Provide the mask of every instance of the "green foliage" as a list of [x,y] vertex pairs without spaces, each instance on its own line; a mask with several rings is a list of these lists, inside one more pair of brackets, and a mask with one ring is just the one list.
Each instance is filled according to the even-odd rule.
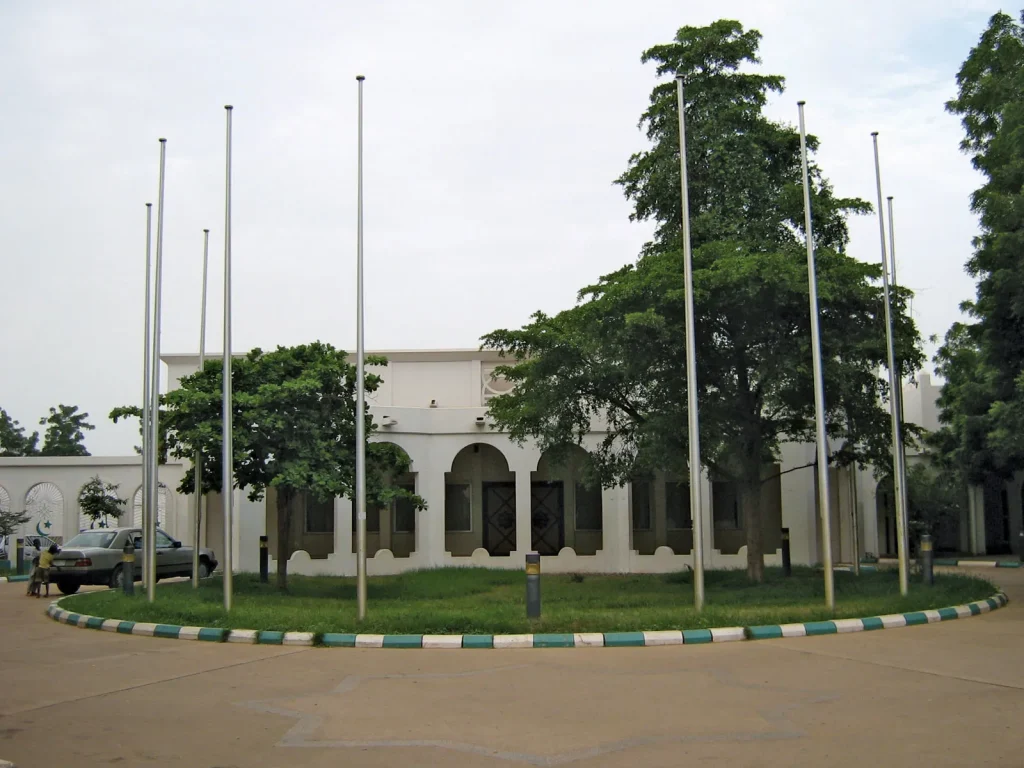
[[1019,433],[1024,421],[1024,319],[1024,233],[1019,215],[1024,205],[1024,26],[1005,13],[996,13],[957,74],[958,94],[946,104],[948,111],[961,117],[965,133],[961,146],[985,181],[972,195],[972,210],[978,214],[981,233],[974,239],[974,251],[965,268],[977,281],[976,299],[963,305],[973,323],[954,325],[936,359],[937,370],[946,380],[941,399],[943,430],[932,440],[947,465],[957,464],[971,482],[981,482],[987,477],[1007,478],[1024,466],[1024,444]]
[[957,527],[967,506],[966,489],[961,477],[957,474],[924,464],[914,464],[907,472],[908,517],[911,537],[914,542],[919,541],[921,535],[926,533],[936,537],[942,530]]
[[103,528],[108,527],[111,517],[116,521],[124,514],[126,501],[119,498],[117,494],[118,484],[106,483],[98,476],[93,476],[82,488],[79,494],[78,501],[80,510],[90,521],[90,528],[98,527]]
[[0,509],[0,538],[15,535],[21,526],[29,522],[30,516],[24,512],[19,512],[12,510],[6,510]]
[[4,410],[0,408],[0,457],[24,457],[38,454],[38,432],[33,432],[30,436],[25,436],[25,429]]
[[78,406],[69,406],[61,404],[56,408],[50,408],[50,415],[40,420],[40,425],[46,426],[40,456],[90,456],[84,445],[84,431],[95,429],[94,425],[87,422],[89,413],[78,413]]
[[[303,492],[322,500],[340,496],[354,497],[356,430],[355,414],[356,372],[344,352],[320,342],[266,352],[257,349],[232,362],[233,420],[233,478],[235,487],[248,490],[250,500],[260,500],[271,487],[277,494],[278,534],[278,585],[285,586],[290,548],[293,499]],[[220,493],[222,468],[223,374],[220,360],[208,360],[203,370],[181,379],[179,387],[161,397],[162,409],[159,423],[164,451],[179,459],[193,460],[198,451],[201,455],[203,489]],[[370,442],[366,450],[367,505],[383,506],[400,497],[410,498],[419,510],[426,506],[422,499],[390,483],[390,479],[408,470],[409,458],[394,444]],[[188,467],[178,491],[191,494],[195,487],[194,466]],[[375,391],[382,380],[374,374],[367,374],[363,383],[366,393]],[[138,408],[126,407],[113,410],[111,419],[140,415]],[[365,415],[367,439],[374,434],[375,428],[368,410]],[[366,365],[386,365],[384,358],[369,357]]]
[[[643,59],[658,61],[658,75],[682,73],[688,86],[687,134],[693,220],[695,329],[702,457],[716,478],[738,482],[747,530],[748,575],[755,581],[764,573],[760,493],[765,465],[777,460],[782,442],[814,440],[814,418],[810,326],[798,133],[791,127],[770,121],[760,113],[769,91],[782,91],[782,78],[739,73],[739,66],[756,62],[758,32],[744,32],[737,22],[722,21],[701,29],[683,27],[672,44],[649,49]],[[596,420],[607,423],[608,435],[591,459],[590,475],[609,486],[657,468],[687,475],[687,415],[683,262],[678,240],[680,211],[677,112],[672,84],[657,85],[642,121],[655,147],[633,157],[620,182],[636,205],[635,218],[655,218],[661,226],[639,260],[581,290],[578,306],[551,316],[539,312],[520,330],[495,330],[482,341],[513,360],[497,371],[517,386],[489,403],[496,425],[519,442],[531,437],[557,456],[570,444],[580,444]],[[876,373],[887,361],[880,268],[846,256],[846,214],[870,209],[864,201],[835,198],[819,170],[814,168],[812,198],[817,248],[817,273],[829,436],[844,445],[833,461],[883,464],[889,456],[888,415],[881,402],[888,396],[887,380]],[[908,290],[895,295],[897,357],[901,375],[910,376],[922,362],[918,331],[906,310]]]
[[234,578],[236,601],[230,615],[223,612],[221,579],[205,579],[197,592],[188,583],[160,585],[158,600],[149,604],[142,589],[132,599],[115,590],[85,593],[65,600],[65,609],[90,615],[154,623],[286,631],[433,634],[460,634],[639,631],[758,625],[872,616],[945,607],[991,596],[997,589],[979,577],[939,574],[930,589],[913,584],[909,596],[901,598],[896,572],[835,573],[836,609],[834,615],[824,605],[821,572],[795,566],[791,578],[782,577],[780,568],[767,568],[764,584],[752,586],[741,571],[708,571],[706,575],[707,605],[699,615],[692,609],[692,584],[671,574],[587,575],[582,584],[569,575],[543,575],[544,605],[541,620],[527,620],[521,572],[462,568],[434,569],[372,579],[367,591],[371,609],[363,622],[357,621],[354,578],[294,576],[287,595],[259,582],[255,574],[237,574]]

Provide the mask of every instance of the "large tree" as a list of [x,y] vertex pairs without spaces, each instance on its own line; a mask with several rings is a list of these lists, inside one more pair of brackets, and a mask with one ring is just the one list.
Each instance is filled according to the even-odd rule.
[[[355,367],[347,362],[345,352],[320,342],[267,352],[257,349],[232,363],[234,485],[249,491],[249,499],[261,500],[269,487],[276,491],[277,531],[277,578],[280,588],[286,588],[294,503],[305,492],[321,500],[354,495],[356,431],[355,404],[357,380]],[[208,361],[203,370],[181,379],[179,387],[162,396],[160,426],[170,456],[191,461],[198,451],[202,456],[204,490],[221,491],[222,414],[223,373],[220,361]],[[367,446],[367,504],[382,506],[399,497],[410,498],[418,509],[426,507],[422,499],[390,483],[390,479],[408,470],[409,460],[402,450],[390,443],[370,442]],[[178,491],[191,494],[195,489],[194,466],[188,467]],[[110,415],[115,421],[126,415],[140,416],[138,407],[118,408]],[[368,373],[363,384],[366,392],[374,392],[382,379]],[[367,439],[376,431],[368,410],[365,417]],[[368,357],[367,365],[384,365],[387,360]]]
[[976,298],[962,305],[971,320],[953,326],[936,358],[937,371],[946,379],[940,402],[944,427],[934,439],[945,460],[960,466],[969,481],[980,482],[987,477],[1007,478],[1024,467],[1024,441],[1019,430],[1024,424],[1024,233],[1020,214],[1024,203],[1024,26],[1005,13],[996,13],[957,74],[958,94],[946,104],[948,111],[961,117],[965,134],[961,147],[985,181],[972,195],[971,208],[979,217],[980,233],[974,240],[974,252],[966,264],[967,273],[977,280]]
[[4,410],[0,408],[0,456],[15,457],[29,456],[38,454],[38,431],[26,436],[25,429]]
[[41,419],[39,423],[46,428],[43,438],[43,445],[39,455],[46,456],[90,456],[84,444],[84,432],[96,428],[88,422],[89,414],[78,412],[78,406],[69,406],[61,404],[56,408],[51,407],[49,416]]
[[[783,78],[745,73],[740,69],[756,63],[759,34],[733,21],[719,21],[705,28],[682,27],[672,43],[647,50],[641,60],[657,62],[658,76],[683,74],[687,96],[687,126],[702,457],[715,477],[738,484],[747,539],[748,574],[754,582],[763,579],[763,526],[760,503],[766,465],[778,460],[782,442],[814,440],[814,423],[807,279],[798,134],[791,126],[768,120],[761,111],[770,93],[783,91]],[[607,423],[607,437],[592,457],[592,473],[609,486],[658,468],[688,475],[683,275],[680,236],[678,121],[674,84],[656,85],[641,121],[653,146],[633,157],[619,182],[635,205],[634,218],[656,220],[658,230],[637,261],[582,289],[578,305],[554,316],[538,313],[520,330],[495,330],[482,341],[514,360],[498,371],[517,386],[490,402],[495,423],[517,440],[537,439],[543,449],[557,452],[581,441],[596,419]],[[871,210],[865,201],[836,198],[818,168],[812,165],[812,194],[829,436],[844,443],[838,461],[880,462],[888,456],[887,380],[878,374],[886,359],[880,268],[845,256],[847,214]],[[922,360],[917,330],[905,310],[909,293],[903,290],[895,299],[900,374],[909,376]]]

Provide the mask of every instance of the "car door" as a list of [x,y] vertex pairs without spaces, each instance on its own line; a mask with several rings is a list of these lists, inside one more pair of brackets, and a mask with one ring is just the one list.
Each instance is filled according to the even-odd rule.
[[175,541],[161,530],[156,531],[157,576],[161,578],[179,575],[190,571],[190,562],[186,563],[183,558],[181,548],[175,547]]

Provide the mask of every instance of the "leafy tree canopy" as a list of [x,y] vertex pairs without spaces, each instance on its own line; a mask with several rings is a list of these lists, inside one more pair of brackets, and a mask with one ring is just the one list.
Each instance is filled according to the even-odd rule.
[[29,456],[38,454],[38,432],[34,432],[30,435],[25,436],[25,429],[4,410],[0,408],[0,456],[17,457]]
[[43,439],[43,446],[40,452],[41,456],[90,456],[84,444],[84,431],[96,429],[88,421],[89,413],[78,413],[78,406],[69,406],[61,404],[56,408],[50,408],[50,416],[40,419],[39,424],[46,427]]
[[[232,363],[234,485],[249,490],[249,499],[260,500],[270,487],[276,490],[278,523],[278,584],[285,587],[290,548],[293,499],[305,492],[323,501],[338,496],[355,497],[355,402],[357,381],[355,367],[347,362],[345,353],[322,342],[267,351],[256,349]],[[221,488],[222,416],[223,371],[220,360],[209,360],[203,370],[181,379],[178,388],[162,396],[162,410],[159,424],[168,453],[175,458],[191,460],[201,452],[204,490],[219,492]],[[372,442],[367,445],[367,504],[383,506],[400,497],[410,498],[419,510],[426,507],[422,499],[394,485],[390,480],[409,469],[409,459],[401,449],[390,443]],[[188,468],[178,491],[194,492],[194,466]],[[128,416],[141,416],[138,407],[125,407],[110,413],[113,420]],[[366,392],[376,391],[382,379],[374,374],[367,374],[363,383]],[[367,410],[365,417],[367,439],[376,429]],[[367,357],[367,365],[386,365],[384,358]]]
[[974,240],[974,251],[965,268],[977,281],[976,298],[963,304],[971,322],[954,324],[936,358],[937,372],[946,379],[940,402],[944,427],[932,440],[946,464],[956,464],[973,483],[991,476],[1006,478],[1024,467],[1024,445],[1018,429],[1024,424],[1024,345],[1024,236],[1019,213],[1024,207],[1024,57],[1024,26],[1005,13],[996,13],[957,74],[958,94],[946,104],[948,111],[961,117],[965,134],[961,146],[985,181],[971,196],[972,210],[979,215],[980,233]]
[[126,501],[119,498],[117,492],[119,485],[105,482],[98,476],[93,476],[82,488],[79,493],[78,502],[82,514],[90,520],[90,528],[98,526],[102,528],[107,527],[111,517],[116,521],[124,514]]
[[[759,33],[730,20],[701,28],[683,27],[672,43],[647,50],[642,60],[658,62],[658,75],[684,75],[687,97],[687,146],[693,228],[696,355],[703,459],[716,478],[738,482],[747,534],[748,573],[753,580],[764,578],[760,493],[766,465],[777,460],[782,442],[814,440],[814,417],[806,255],[804,250],[801,166],[798,131],[761,114],[769,94],[783,91],[783,78],[742,73],[742,66],[756,64]],[[577,306],[552,316],[539,312],[520,330],[495,330],[482,341],[513,360],[497,371],[517,386],[490,402],[495,423],[517,440],[537,439],[543,449],[557,452],[580,442],[597,421],[607,423],[607,437],[592,457],[591,473],[604,484],[619,484],[642,472],[660,468],[686,474],[687,438],[683,265],[681,256],[678,127],[674,85],[656,85],[641,122],[654,146],[633,156],[619,182],[635,205],[634,218],[656,220],[658,231],[638,260],[582,289]],[[843,444],[836,461],[884,462],[889,455],[887,380],[878,374],[887,359],[880,268],[846,256],[846,215],[871,210],[865,201],[835,197],[819,169],[812,165],[812,193],[829,436]],[[922,362],[918,333],[906,310],[907,290],[894,297],[900,374],[909,376]]]

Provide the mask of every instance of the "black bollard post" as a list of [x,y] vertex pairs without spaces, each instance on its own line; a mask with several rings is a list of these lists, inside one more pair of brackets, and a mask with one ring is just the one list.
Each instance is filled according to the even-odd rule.
[[268,583],[269,560],[268,537],[262,534],[259,538],[259,565],[260,583]]
[[123,594],[130,597],[134,595],[135,559],[135,549],[130,536],[124,545],[123,552],[122,578],[123,584]]
[[792,569],[790,545],[790,532],[788,528],[781,528],[782,540],[782,563],[783,575],[787,577],[791,576]]
[[919,554],[923,580],[925,584],[930,586],[934,585],[933,559],[932,538],[929,534],[923,534],[921,538]]
[[536,553],[526,554],[526,592],[527,618],[539,618],[541,614],[540,568],[540,555]]
[[24,570],[24,540],[21,538],[14,538],[15,558],[15,573],[18,575],[22,575]]

